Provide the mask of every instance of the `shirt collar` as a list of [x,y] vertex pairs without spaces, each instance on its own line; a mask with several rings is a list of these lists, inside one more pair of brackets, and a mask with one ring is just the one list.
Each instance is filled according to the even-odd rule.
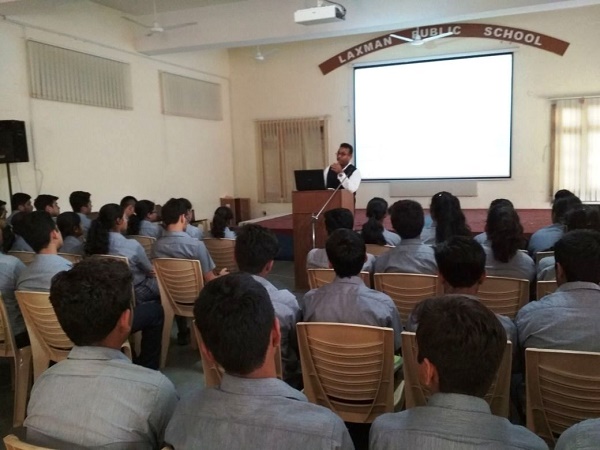
[[422,244],[422,242],[420,236],[419,237],[408,239],[401,239],[401,241],[399,245],[409,245]]
[[165,230],[163,233],[163,237],[169,236],[178,237],[189,237],[189,235],[184,231],[169,231]]
[[463,394],[449,393],[436,393],[430,397],[427,403],[427,406],[431,406],[466,411],[470,411],[491,414],[490,407],[484,399],[477,397]]
[[340,283],[358,285],[364,284],[364,283],[360,277],[361,276],[356,276],[346,277],[342,278],[336,275],[334,281],[332,282],[336,283]]
[[283,397],[300,401],[307,401],[305,395],[288,385],[284,382],[276,378],[247,378],[234,376],[224,373],[219,389],[225,392],[241,395],[258,396],[263,396]]
[[567,282],[558,287],[556,291],[564,292],[582,289],[600,290],[600,286],[598,284],[591,282],[576,281],[574,282]]
[[68,359],[83,360],[122,360],[131,363],[128,357],[119,350],[100,346],[74,346],[68,355]]

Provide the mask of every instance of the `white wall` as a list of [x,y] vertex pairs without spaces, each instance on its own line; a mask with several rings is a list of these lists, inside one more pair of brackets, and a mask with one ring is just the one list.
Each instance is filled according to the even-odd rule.
[[[108,202],[118,202],[126,194],[163,203],[172,196],[186,196],[194,204],[197,218],[210,217],[222,195],[234,194],[231,128],[229,72],[229,59],[226,50],[198,52],[150,58],[134,52],[131,24],[121,19],[118,12],[87,1],[58,7],[52,15],[34,15],[12,16],[0,23],[0,120],[24,120],[27,124],[30,163],[11,164],[13,192],[24,191],[35,197],[39,192],[60,196],[59,204],[64,212],[69,210],[68,195],[73,190],[91,191],[95,209]],[[133,89],[133,111],[126,111],[31,99],[28,94],[25,42],[27,38],[117,60],[130,64]],[[161,70],[221,84],[223,97],[223,121],[212,121],[166,116],[160,113],[160,95],[158,74]],[[8,200],[8,187],[5,169],[0,167],[0,198]]]
[[[515,54],[512,153],[512,180],[478,181],[478,196],[461,198],[462,206],[468,208],[485,208],[493,198],[508,197],[520,208],[548,208],[550,195],[550,103],[547,98],[581,94],[600,93],[598,78],[600,74],[600,25],[600,6],[508,17],[480,21],[530,30],[552,36],[572,43],[565,55],[560,56],[531,47],[486,39],[456,38],[421,47],[402,45],[383,50],[361,58],[355,62],[380,61],[518,47]],[[352,67],[348,64],[323,77],[317,65],[341,51],[379,35],[371,34],[274,46],[279,50],[262,64],[251,59],[253,48],[230,50],[233,112],[234,163],[237,195],[251,197],[253,216],[291,211],[291,204],[257,204],[256,153],[253,120],[327,115],[331,117],[329,155],[331,161],[339,143],[353,140],[352,103]],[[364,208],[370,198],[377,195],[390,200],[388,183],[363,183],[357,196],[357,207]],[[429,202],[429,198],[417,198],[426,207]]]

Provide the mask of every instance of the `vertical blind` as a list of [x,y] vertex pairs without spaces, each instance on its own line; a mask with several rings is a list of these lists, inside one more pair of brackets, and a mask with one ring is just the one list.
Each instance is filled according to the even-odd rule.
[[257,146],[259,155],[259,202],[291,202],[291,192],[295,189],[294,170],[324,168],[326,162],[327,120],[318,117],[293,119],[256,121]]
[[34,41],[28,39],[27,46],[30,80],[30,96],[36,98],[64,102],[119,109],[132,109],[131,81],[130,68],[129,64]]
[[223,120],[222,105],[221,85],[205,81],[182,76],[166,72],[160,72],[162,92],[162,112],[166,115],[189,117],[210,120]]
[[583,202],[600,202],[600,98],[590,98],[564,99],[555,101],[552,106],[553,120],[552,124],[553,168],[553,192],[559,189],[567,189],[578,195]]

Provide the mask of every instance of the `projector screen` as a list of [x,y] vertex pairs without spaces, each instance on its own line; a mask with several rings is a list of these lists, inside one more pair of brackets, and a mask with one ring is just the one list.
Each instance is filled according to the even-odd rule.
[[513,53],[496,54],[354,67],[355,162],[364,180],[466,179],[506,178],[511,176],[511,126]]

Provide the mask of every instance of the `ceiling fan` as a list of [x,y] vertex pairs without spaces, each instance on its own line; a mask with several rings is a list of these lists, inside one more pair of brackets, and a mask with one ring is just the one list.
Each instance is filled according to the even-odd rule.
[[253,57],[256,61],[260,62],[264,62],[267,58],[268,56],[273,54],[277,52],[277,49],[273,49],[265,52],[261,51],[260,46],[256,46],[256,51]]
[[428,42],[443,38],[450,36],[454,34],[452,31],[431,36],[430,37],[422,38],[419,32],[419,30],[417,27],[417,31],[413,34],[414,38],[409,38],[399,35],[393,33],[388,36],[410,43],[412,45],[419,46],[424,44]]
[[153,0],[154,16],[154,20],[152,25],[147,25],[143,23],[137,21],[131,18],[126,16],[122,16],[122,18],[144,28],[148,29],[149,31],[145,36],[151,36],[156,33],[162,33],[166,31],[191,26],[197,25],[199,22],[190,22],[171,25],[163,26],[158,22],[158,19],[156,5],[156,0]]

